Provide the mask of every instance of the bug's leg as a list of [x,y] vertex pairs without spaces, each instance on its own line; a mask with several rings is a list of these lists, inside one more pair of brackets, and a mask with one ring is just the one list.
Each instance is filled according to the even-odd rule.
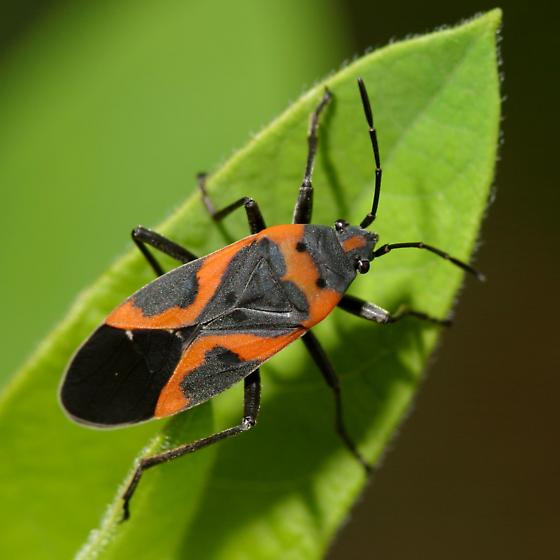
[[387,324],[394,323],[404,318],[409,316],[432,323],[444,326],[450,326],[452,323],[451,319],[441,319],[435,318],[423,312],[405,308],[400,310],[393,314],[374,304],[350,295],[346,294],[342,298],[338,305],[342,309],[352,314],[368,320],[376,322],[380,324]]
[[317,149],[318,139],[317,133],[320,115],[322,111],[332,98],[332,93],[326,88],[321,100],[316,108],[311,115],[310,119],[307,139],[308,143],[308,152],[303,181],[300,187],[297,201],[294,210],[292,222],[296,224],[307,224],[311,222],[313,203],[313,194],[312,177],[315,157]]
[[344,423],[342,402],[339,381],[337,376],[326,354],[315,335],[309,331],[301,338],[307,349],[318,367],[326,382],[333,392],[335,403],[335,424],[336,430],[339,435],[348,449],[361,464],[365,468],[366,472],[370,472],[372,467],[359,452],[356,445],[349,435]]
[[164,274],[164,270],[154,256],[149,250],[147,244],[184,264],[197,258],[194,254],[176,243],[149,229],[142,226],[137,226],[131,233],[132,239],[155,272],[158,277]]
[[182,445],[158,454],[141,459],[127,488],[122,497],[123,501],[123,522],[130,517],[130,501],[145,470],[180,457],[186,454],[191,453],[225,439],[249,430],[255,425],[260,407],[260,399],[261,389],[259,368],[246,377],[244,381],[244,413],[242,421],[237,425],[202,439]]
[[433,246],[420,242],[406,242],[404,243],[398,243],[386,244],[374,251],[372,259],[378,258],[387,254],[393,250],[405,248],[411,248],[424,249],[450,262],[456,266],[473,275],[480,281],[485,281],[485,276],[473,267],[466,263],[450,255],[444,251]]
[[220,210],[216,210],[205,188],[207,173],[199,173],[197,176],[198,186],[201,192],[203,202],[210,215],[214,221],[219,222],[234,211],[242,207],[246,208],[245,209],[251,233],[254,234],[266,228],[265,222],[258,205],[256,201],[249,197],[243,197],[232,203]]

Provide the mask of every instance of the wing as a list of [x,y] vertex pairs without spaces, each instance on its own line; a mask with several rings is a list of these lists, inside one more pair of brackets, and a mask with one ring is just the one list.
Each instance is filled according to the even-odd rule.
[[[254,251],[255,243],[254,236],[250,236],[228,246],[205,257],[183,265],[161,276],[135,293],[109,315],[105,321],[107,325],[126,330],[139,329],[175,329],[200,323],[200,315],[206,312],[209,303],[216,300],[216,295],[227,281],[227,276],[236,270],[248,270],[243,264]],[[230,302],[227,307],[231,307],[234,302]]]
[[137,423],[156,417],[168,416],[204,402],[242,379],[283,348],[306,332],[303,328],[271,330],[269,336],[264,328],[257,335],[250,332],[238,332],[228,329],[221,331],[203,331],[198,326],[175,330],[142,330],[126,331],[102,324],[79,350],[69,366],[61,390],[61,401],[64,408],[73,419],[81,423],[102,427]]

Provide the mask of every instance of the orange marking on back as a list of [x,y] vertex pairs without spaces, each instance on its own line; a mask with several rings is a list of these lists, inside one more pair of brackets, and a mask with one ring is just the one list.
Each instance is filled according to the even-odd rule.
[[301,324],[307,329],[318,323],[328,315],[341,299],[342,294],[329,288],[319,288],[316,283],[320,276],[316,265],[308,252],[297,252],[296,247],[297,241],[303,241],[304,231],[304,225],[297,224],[273,227],[263,231],[258,235],[265,235],[278,244],[285,260],[287,272],[281,279],[293,282],[306,296],[309,306],[309,319]]
[[366,241],[365,237],[359,235],[355,235],[347,239],[342,243],[342,247],[345,252],[349,252],[357,248],[365,247]]
[[306,329],[298,329],[286,335],[275,337],[261,337],[249,334],[202,335],[196,339],[183,355],[172,375],[160,394],[155,411],[154,416],[159,418],[174,414],[188,407],[190,401],[183,393],[180,384],[185,377],[204,363],[206,353],[218,346],[226,348],[238,355],[241,360],[246,361],[258,360],[261,364],[304,333]]
[[239,250],[253,242],[256,236],[249,236],[207,256],[197,273],[198,291],[196,298],[190,306],[184,308],[177,306],[171,307],[154,316],[145,316],[141,308],[134,306],[134,295],[112,312],[106,319],[105,323],[114,327],[124,329],[153,328],[176,328],[194,324],[200,313],[211,299],[216,291],[229,264]]

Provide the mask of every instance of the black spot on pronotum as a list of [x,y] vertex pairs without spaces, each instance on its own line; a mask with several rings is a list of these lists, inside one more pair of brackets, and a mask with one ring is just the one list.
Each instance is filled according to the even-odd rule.
[[299,252],[304,252],[308,249],[307,248],[305,243],[300,241],[296,245],[296,250]]
[[316,281],[316,283],[317,287],[321,288],[325,288],[326,286],[326,282],[324,278],[318,278]]

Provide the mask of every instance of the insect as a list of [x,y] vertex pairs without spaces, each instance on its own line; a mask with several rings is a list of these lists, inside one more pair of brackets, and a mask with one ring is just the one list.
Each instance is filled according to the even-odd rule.
[[[336,429],[346,447],[366,469],[371,469],[345,428],[339,382],[332,365],[311,329],[336,307],[375,323],[388,324],[409,316],[444,325],[449,323],[413,309],[393,314],[376,305],[345,294],[357,274],[368,273],[372,261],[396,249],[422,248],[481,278],[481,274],[467,264],[434,247],[420,242],[391,243],[377,248],[378,235],[366,229],[375,221],[380,196],[382,173],[376,129],[364,81],[357,80],[372,147],[375,166],[372,209],[356,227],[339,218],[333,226],[311,225],[313,198],[312,176],[317,146],[320,115],[333,97],[327,88],[310,119],[306,165],[291,223],[267,228],[257,202],[245,196],[217,212],[206,191],[204,174],[199,175],[199,186],[203,202],[215,222],[223,219],[237,209],[245,208],[251,235],[200,259],[182,246],[140,225],[132,231],[132,238],[158,277],[112,311],[72,358],[64,377],[60,393],[62,406],[71,418],[79,423],[99,427],[124,426],[178,413],[204,402],[243,379],[244,385],[244,413],[239,425],[141,460],[123,496],[123,519],[129,518],[129,503],[144,470],[249,430],[255,425],[260,407],[260,366],[283,348],[300,337],[334,395]],[[148,246],[183,263],[166,274]]]

